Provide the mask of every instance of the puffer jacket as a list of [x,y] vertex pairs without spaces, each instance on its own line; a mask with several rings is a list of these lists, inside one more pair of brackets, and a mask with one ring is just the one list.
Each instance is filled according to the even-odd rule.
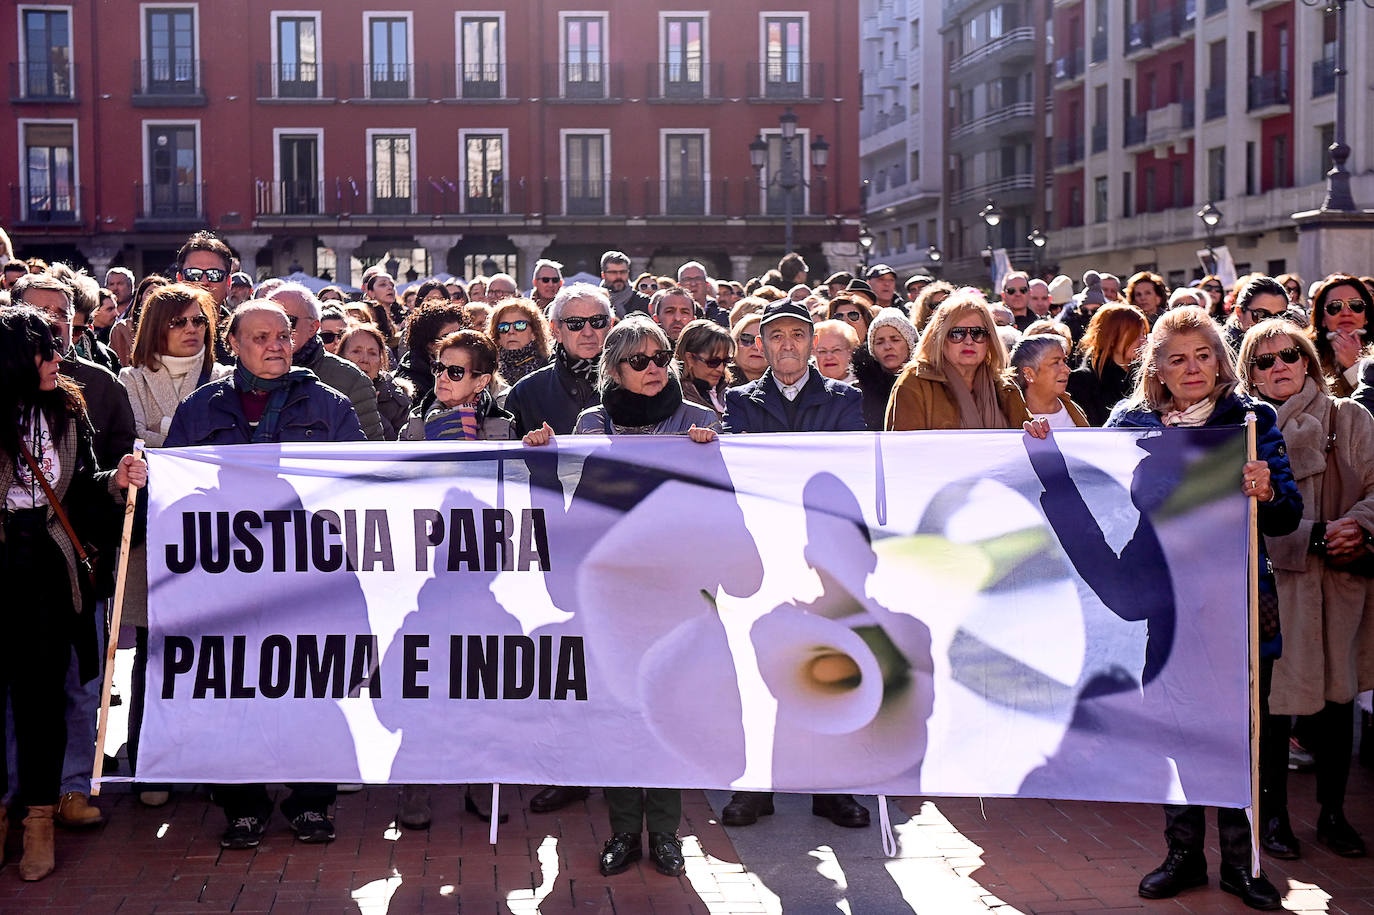
[[378,409],[382,422],[385,439],[389,441],[397,440],[401,430],[408,420],[414,398],[412,389],[408,383],[387,372],[380,372],[373,383],[377,396]]
[[307,363],[299,365],[312,371],[322,383],[334,389],[349,399],[357,414],[358,420],[368,439],[375,441],[385,440],[384,427],[378,408],[377,392],[369,378],[352,363],[325,350],[319,345],[317,355]]
[[[202,445],[249,444],[252,440],[252,431],[242,407],[239,392],[232,376],[200,387],[178,407],[164,444],[168,448]],[[276,442],[338,442],[361,441],[366,439],[354,408],[348,399],[331,387],[323,384],[312,375],[295,386],[281,412]]]

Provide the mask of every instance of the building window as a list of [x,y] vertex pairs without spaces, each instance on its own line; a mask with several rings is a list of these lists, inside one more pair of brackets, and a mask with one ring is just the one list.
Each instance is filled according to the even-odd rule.
[[278,138],[279,212],[288,215],[300,215],[317,214],[321,212],[320,139],[319,134],[279,134]]
[[197,143],[196,128],[189,125],[156,124],[148,126],[147,191],[145,198],[145,216],[157,219],[192,219],[200,216]]
[[1185,206],[1184,170],[1182,161],[1176,160],[1170,164],[1171,198],[1171,205],[1176,207]]
[[1287,134],[1279,134],[1274,137],[1272,142],[1273,166],[1273,185],[1277,187],[1288,187],[1292,185],[1291,166],[1289,155],[1289,139]]
[[1224,200],[1226,195],[1225,147],[1214,147],[1207,151],[1208,192],[1210,201]]
[[704,215],[707,211],[706,201],[707,175],[706,135],[702,133],[680,133],[670,132],[663,135],[664,213],[671,215]]
[[1143,212],[1154,212],[1160,209],[1158,204],[1155,169],[1149,168],[1144,171],[1142,188],[1143,196]]
[[[790,144],[790,150],[776,130],[770,135],[765,133],[764,137],[768,144],[767,164],[761,179],[766,182],[765,197],[765,214],[779,216],[789,212],[797,216],[807,212],[803,181],[807,179],[806,170],[809,162],[806,153],[809,141],[804,130],[799,130]],[[795,185],[790,193],[784,189],[782,180],[790,168],[796,180]],[[885,190],[885,171],[880,170],[877,191]]]
[[1131,218],[1133,207],[1132,186],[1132,172],[1127,171],[1122,173],[1122,218]]
[[763,96],[769,98],[800,98],[805,96],[805,19],[800,16],[764,16],[763,21]]
[[568,98],[603,98],[607,97],[606,48],[606,23],[605,16],[562,16],[564,55],[562,71],[563,97]]
[[414,189],[413,174],[413,134],[407,133],[402,134],[382,132],[373,133],[369,131],[371,164],[370,162],[372,212],[378,214],[407,214],[413,212]]
[[275,19],[276,61],[275,74],[276,96],[286,98],[314,98],[319,96],[319,72],[318,19],[313,16],[280,16]]
[[698,16],[689,17],[669,16],[662,19],[663,36],[663,50],[661,80],[661,89],[664,96],[672,98],[703,98],[705,94],[705,39],[706,25],[704,17]]
[[479,214],[498,214],[506,212],[505,135],[493,133],[464,133],[463,138],[464,162],[464,212]]
[[1078,226],[1083,224],[1083,196],[1082,187],[1074,186],[1069,189],[1069,225],[1074,226]]
[[1105,176],[1094,178],[1094,222],[1101,223],[1107,221],[1109,216],[1108,205],[1108,180]]
[[565,213],[569,215],[606,215],[608,211],[609,132],[589,133],[569,132],[564,134],[564,173]]
[[1247,141],[1245,148],[1245,192],[1247,196],[1256,194],[1256,145],[1254,141]]
[[409,17],[381,17],[368,18],[367,95],[371,98],[411,98],[411,62]]
[[77,217],[77,193],[75,163],[74,125],[70,123],[23,123],[22,134],[25,164],[24,207],[22,218],[29,222],[73,222]]
[[461,98],[503,98],[504,64],[502,19],[498,15],[460,16],[460,42]]
[[146,11],[145,88],[149,94],[196,94],[198,90],[195,29],[195,11],[191,8],[160,8],[150,8]]
[[22,36],[20,97],[25,98],[47,99],[72,98],[73,92],[71,49],[70,15],[66,10],[22,9],[23,32]]

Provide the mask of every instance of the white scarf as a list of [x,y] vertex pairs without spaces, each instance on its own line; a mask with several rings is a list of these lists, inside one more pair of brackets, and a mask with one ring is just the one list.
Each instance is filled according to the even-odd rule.
[[159,355],[160,368],[154,371],[146,365],[135,374],[142,383],[144,416],[147,432],[146,443],[154,447],[160,446],[170,424],[171,419],[181,401],[197,388],[203,364],[204,349],[192,356],[182,357]]
[[1176,427],[1198,427],[1204,425],[1214,410],[1217,402],[1215,398],[1209,398],[1198,402],[1183,411],[1166,411],[1163,416],[1163,422],[1165,426]]

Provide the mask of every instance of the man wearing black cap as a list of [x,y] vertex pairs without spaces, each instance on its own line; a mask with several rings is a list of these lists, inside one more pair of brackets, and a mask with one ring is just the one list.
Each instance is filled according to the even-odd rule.
[[849,281],[843,290],[843,292],[853,295],[861,296],[867,305],[871,308],[876,310],[877,296],[874,290],[866,280],[856,278]]
[[[810,362],[814,328],[809,311],[801,304],[784,298],[766,306],[759,328],[768,367],[759,379],[726,391],[725,431],[735,433],[863,431],[862,396],[855,388],[823,376]],[[866,827],[870,821],[869,812],[849,794],[814,794],[813,813],[844,827]],[[772,792],[736,791],[722,812],[722,822],[728,826],[746,826],[773,812]]]
[[244,303],[252,298],[254,286],[252,279],[246,272],[236,272],[231,275],[230,292],[224,303],[225,309],[231,313]]
[[907,303],[914,304],[924,288],[935,280],[931,275],[918,273],[908,278],[904,285]]
[[885,264],[879,264],[869,268],[866,279],[877,297],[876,308],[896,307],[905,311],[904,304],[896,293],[898,278],[896,272],[889,266]]

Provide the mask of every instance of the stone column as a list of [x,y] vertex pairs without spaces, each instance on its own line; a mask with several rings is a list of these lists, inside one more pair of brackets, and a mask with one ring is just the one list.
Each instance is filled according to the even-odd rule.
[[1299,229],[1299,243],[1298,272],[1307,281],[1334,273],[1358,273],[1374,260],[1374,210],[1362,210],[1347,212],[1317,210],[1294,214],[1293,218]]
[[89,245],[82,245],[79,249],[90,265],[91,276],[102,286],[104,286],[106,274],[120,250],[120,246],[109,244],[102,244],[97,242]]
[[516,278],[517,288],[524,289],[531,283],[534,263],[541,257],[546,248],[554,242],[556,236],[552,234],[512,234],[507,237],[518,250],[518,261]]
[[366,242],[367,237],[363,235],[322,235],[319,240],[323,246],[334,252],[336,260],[335,282],[343,286],[355,286],[352,273],[351,260],[354,252]]
[[[858,267],[861,259],[860,246],[856,241],[832,241],[821,243],[820,247],[823,256],[826,260],[826,272],[820,278],[843,269],[858,274]],[[811,277],[814,286],[819,280],[815,279],[819,272],[813,269]]]
[[269,245],[272,239],[272,235],[262,234],[223,234],[222,238],[239,256],[241,271],[248,274],[256,285],[258,280],[257,271],[257,253],[260,249]]
[[753,274],[750,269],[750,264],[752,260],[752,255],[729,255],[731,271],[731,279],[735,281],[743,283],[748,281]]
[[432,274],[445,273],[451,273],[449,265],[449,253],[462,239],[462,234],[422,234],[414,236],[417,244],[425,250],[429,261]]

